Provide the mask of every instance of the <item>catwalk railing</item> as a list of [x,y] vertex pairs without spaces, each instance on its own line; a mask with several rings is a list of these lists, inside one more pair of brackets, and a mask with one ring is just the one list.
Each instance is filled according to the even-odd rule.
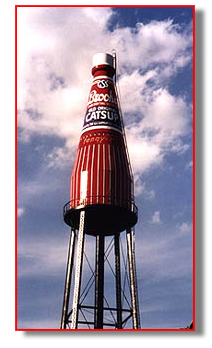
[[74,199],[69,201],[64,205],[63,210],[63,215],[65,215],[70,209],[77,208],[83,206],[96,205],[94,204],[109,205],[114,206],[123,207],[137,215],[138,213],[138,209],[134,202],[132,201],[124,201],[120,199],[115,197],[105,196],[88,196],[84,199]]

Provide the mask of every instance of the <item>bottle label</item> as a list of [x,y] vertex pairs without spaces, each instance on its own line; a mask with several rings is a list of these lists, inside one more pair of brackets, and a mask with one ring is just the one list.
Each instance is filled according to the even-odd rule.
[[88,130],[91,128],[111,128],[120,131],[122,129],[120,116],[117,101],[113,80],[109,78],[105,77],[100,77],[102,78],[95,79],[92,85],[90,93],[88,100],[87,109],[84,121],[83,132]]

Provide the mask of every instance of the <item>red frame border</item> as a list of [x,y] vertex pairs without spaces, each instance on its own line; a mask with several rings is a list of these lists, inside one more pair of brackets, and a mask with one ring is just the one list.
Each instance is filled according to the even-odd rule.
[[17,6],[15,6],[15,330],[17,331],[17,281]]
[[[195,5],[15,5],[15,331],[135,331],[195,331]],[[193,8],[193,329],[140,329],[136,330],[132,329],[18,329],[17,326],[17,11],[18,7],[189,7]]]

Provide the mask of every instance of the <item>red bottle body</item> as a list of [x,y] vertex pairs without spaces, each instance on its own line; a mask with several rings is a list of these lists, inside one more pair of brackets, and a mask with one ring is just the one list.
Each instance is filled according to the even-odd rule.
[[[94,74],[94,78],[89,96],[87,110],[84,123],[83,130],[81,135],[76,159],[71,179],[71,188],[70,197],[71,207],[75,208],[81,205],[101,204],[105,204],[126,206],[130,204],[131,200],[131,178],[122,131],[122,127],[114,84],[107,66],[95,70]],[[99,75],[100,72],[105,75]]]

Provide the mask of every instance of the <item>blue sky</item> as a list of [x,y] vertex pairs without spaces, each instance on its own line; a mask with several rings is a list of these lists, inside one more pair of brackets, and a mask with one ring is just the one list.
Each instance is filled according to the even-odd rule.
[[136,227],[136,253],[141,321],[143,328],[177,328],[189,325],[193,317],[193,254],[192,224],[193,216],[192,187],[193,166],[192,157],[192,90],[193,86],[192,47],[192,8],[171,8],[162,7],[148,8],[127,8],[18,8],[18,214],[18,328],[59,328],[60,322],[69,231],[62,218],[62,207],[69,199],[69,182],[84,116],[91,80],[90,68],[93,54],[100,52],[111,52],[115,47],[118,57],[118,84],[130,156],[135,177],[136,203],[139,209],[139,221]]

